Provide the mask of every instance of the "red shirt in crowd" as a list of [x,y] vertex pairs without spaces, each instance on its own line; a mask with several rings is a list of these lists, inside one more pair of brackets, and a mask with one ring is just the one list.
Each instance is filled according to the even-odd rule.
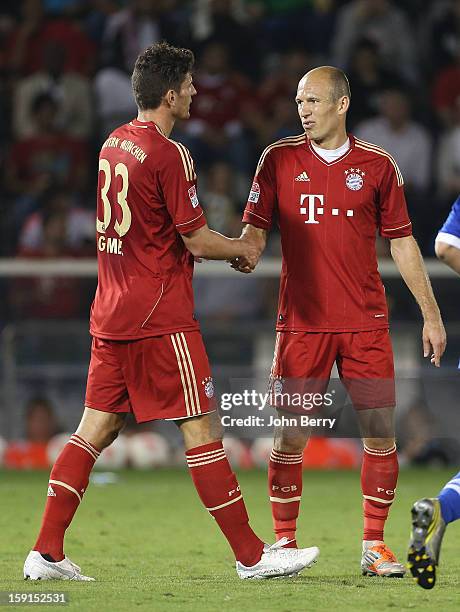
[[454,108],[457,100],[460,96],[460,66],[453,65],[442,70],[435,81],[433,92],[433,104],[437,110],[448,110]]

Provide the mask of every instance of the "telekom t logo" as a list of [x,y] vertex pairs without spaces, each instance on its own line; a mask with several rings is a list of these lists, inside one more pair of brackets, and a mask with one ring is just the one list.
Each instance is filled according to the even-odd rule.
[[[319,222],[316,218],[315,215],[319,216],[324,214],[324,195],[320,194],[301,194],[300,199],[300,215],[307,215],[306,224],[319,224]],[[336,208],[332,208],[330,213],[334,216],[338,216],[340,211]],[[346,217],[351,217],[355,214],[351,208],[346,211]],[[306,206],[305,204],[305,200],[307,200]]]
[[[320,222],[315,219],[315,213],[321,216],[324,212],[324,195],[301,194],[300,199],[300,213],[303,215],[307,215],[307,219],[304,223],[311,224],[317,224]],[[303,205],[305,200],[308,200],[308,209]],[[315,206],[315,202],[317,199],[319,202],[319,206],[317,209]]]

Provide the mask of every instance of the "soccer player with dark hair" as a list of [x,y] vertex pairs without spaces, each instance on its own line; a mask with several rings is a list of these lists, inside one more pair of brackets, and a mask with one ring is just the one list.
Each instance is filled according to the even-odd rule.
[[241,257],[254,267],[259,249],[247,238],[231,239],[209,229],[198,200],[194,164],[187,148],[169,137],[176,120],[188,118],[192,98],[196,92],[192,81],[193,53],[161,42],[148,48],[137,58],[132,78],[133,91],[138,107],[138,118],[118,128],[107,138],[100,151],[97,214],[98,285],[91,311],[90,332],[93,337],[84,412],[79,426],[55,462],[50,475],[47,501],[39,536],[24,565],[24,578],[90,580],[63,553],[64,536],[88,486],[90,472],[99,455],[117,436],[124,424],[127,413],[132,412],[139,423],[159,419],[174,420],[183,434],[188,466],[198,494],[233,549],[239,578],[264,578],[295,574],[314,563],[319,553],[316,547],[295,551],[284,547],[286,539],[267,546],[252,531],[239,485],[225,455],[220,424],[213,401],[214,388],[209,364],[197,322],[193,317],[193,256],[219,260]]
[[[304,134],[279,140],[265,149],[259,161],[243,219],[245,226],[242,235],[252,239],[263,250],[273,219],[277,218],[280,227],[283,259],[276,329],[277,333],[271,383],[276,395],[295,382],[302,389],[325,393],[334,361],[356,409],[364,443],[361,479],[363,498],[364,522],[361,569],[367,575],[402,576],[405,570],[384,542],[384,526],[395,494],[398,472],[394,425],[395,390],[393,358],[385,293],[378,270],[375,246],[376,231],[391,241],[391,253],[400,273],[419,304],[424,318],[423,347],[425,358],[431,353],[431,362],[438,366],[446,344],[445,331],[419,249],[412,235],[403,189],[403,177],[394,159],[384,149],[354,137],[346,132],[346,117],[351,97],[347,77],[340,69],[325,66],[310,71],[299,81],[296,102]],[[274,445],[269,464],[269,491],[276,537],[289,537],[294,547],[302,487],[302,455],[310,433],[306,428],[280,425],[275,431]],[[243,272],[251,271],[242,257],[231,265]],[[280,415],[292,416],[292,410],[274,403]]]

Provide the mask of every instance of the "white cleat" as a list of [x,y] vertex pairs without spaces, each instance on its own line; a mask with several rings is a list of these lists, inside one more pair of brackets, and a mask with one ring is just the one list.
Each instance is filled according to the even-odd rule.
[[64,580],[87,581],[94,581],[95,579],[81,574],[80,567],[66,557],[62,561],[56,562],[52,562],[48,561],[37,551],[32,550],[26,558],[23,571],[25,580]]
[[311,567],[317,560],[319,556],[319,548],[313,547],[303,549],[291,548],[283,548],[290,541],[285,537],[271,545],[265,545],[262,556],[259,562],[253,566],[247,567],[237,561],[236,568],[238,575],[241,579],[265,579],[279,577],[289,577],[298,575],[303,569]]

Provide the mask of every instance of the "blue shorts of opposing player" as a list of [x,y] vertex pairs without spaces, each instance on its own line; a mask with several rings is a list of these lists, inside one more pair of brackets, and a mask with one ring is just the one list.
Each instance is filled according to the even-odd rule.
[[445,523],[447,524],[460,518],[460,471],[444,486],[438,496],[441,508],[442,517]]
[[455,201],[451,209],[450,213],[438,234],[436,240],[450,245],[460,249],[460,195]]

